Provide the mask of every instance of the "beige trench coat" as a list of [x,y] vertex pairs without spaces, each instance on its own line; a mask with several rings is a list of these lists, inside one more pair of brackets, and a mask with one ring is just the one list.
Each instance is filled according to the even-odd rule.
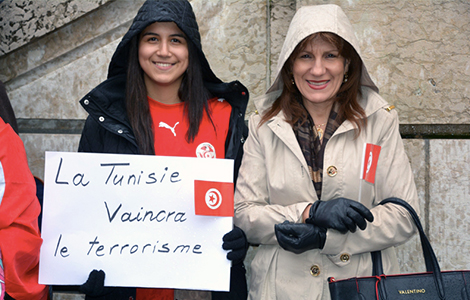
[[[326,145],[324,160],[322,201],[343,197],[359,201],[371,210],[375,218],[364,231],[342,234],[332,229],[328,229],[326,242],[322,250],[312,250],[299,254],[286,251],[277,244],[273,225],[286,221],[302,223],[302,213],[308,204],[317,200],[312,182],[307,171],[308,167],[291,126],[285,122],[282,112],[259,127],[260,114],[250,115],[249,126],[250,132],[244,148],[244,155],[238,178],[235,199],[235,224],[244,230],[250,243],[260,245],[251,266],[249,299],[330,299],[327,278],[332,277],[338,279],[359,276],[368,276],[372,274],[370,251],[382,250],[385,274],[399,273],[394,247],[407,241],[416,231],[409,214],[402,208],[391,204],[377,206],[380,201],[389,197],[398,197],[408,202],[418,211],[418,199],[411,168],[399,133],[397,113],[372,89],[363,86],[363,97],[360,102],[367,116],[367,125],[356,139],[353,124],[347,121],[338,128]],[[360,177],[365,142],[382,146],[376,172],[375,184],[361,182]],[[267,95],[254,103],[261,113],[271,104],[273,95]],[[362,198],[358,199],[360,186],[362,186]]]

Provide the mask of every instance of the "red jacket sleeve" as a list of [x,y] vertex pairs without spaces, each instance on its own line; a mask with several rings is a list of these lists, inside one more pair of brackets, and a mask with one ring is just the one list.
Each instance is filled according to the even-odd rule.
[[4,270],[5,284],[6,293],[17,300],[26,300],[47,299],[47,291],[46,286],[38,284],[39,252],[42,241],[39,233],[38,218],[41,208],[36,196],[36,187],[34,179],[28,167],[26,153],[22,141],[9,125],[5,124],[0,117],[0,248]]

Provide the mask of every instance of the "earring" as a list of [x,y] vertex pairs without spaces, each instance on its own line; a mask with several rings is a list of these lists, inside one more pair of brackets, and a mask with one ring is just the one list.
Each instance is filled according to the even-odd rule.
[[344,76],[343,82],[346,83],[348,80],[348,73],[345,73]]
[[296,85],[295,84],[294,78],[291,79],[292,85]]

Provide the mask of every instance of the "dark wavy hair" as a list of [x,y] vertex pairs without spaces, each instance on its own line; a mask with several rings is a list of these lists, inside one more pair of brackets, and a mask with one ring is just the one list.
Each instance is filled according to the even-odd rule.
[[[138,57],[139,35],[135,35],[130,42],[127,72],[126,95],[126,106],[127,114],[135,136],[141,154],[155,154],[153,124],[149,108],[147,96],[147,92],[144,80],[144,72],[139,63]],[[212,97],[210,93],[204,85],[201,65],[197,49],[191,40],[187,39],[189,58],[189,64],[187,69],[183,76],[182,82],[178,92],[178,96],[184,103],[184,114],[188,120],[189,126],[186,136],[188,143],[194,141],[199,131],[199,127],[204,115],[204,111],[206,112],[212,125],[214,126],[209,109],[208,100]]]
[[362,96],[360,86],[360,81],[362,73],[363,62],[353,47],[346,41],[334,33],[324,32],[318,32],[307,37],[298,44],[283,66],[280,73],[283,83],[282,93],[274,102],[270,109],[266,111],[262,117],[260,124],[261,125],[277,114],[282,110],[286,117],[286,122],[293,126],[300,120],[304,123],[307,119],[307,112],[303,106],[297,99],[301,99],[301,95],[296,85],[291,84],[293,64],[295,59],[313,39],[319,38],[334,45],[338,50],[340,55],[349,61],[348,78],[347,82],[343,82],[338,92],[336,101],[339,105],[338,118],[351,121],[355,124],[359,134],[366,122],[365,112],[359,104],[358,99]]

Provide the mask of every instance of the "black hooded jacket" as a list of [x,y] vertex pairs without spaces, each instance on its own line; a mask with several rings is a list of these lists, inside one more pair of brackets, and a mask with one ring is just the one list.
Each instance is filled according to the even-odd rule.
[[[147,0],[139,10],[129,30],[125,35],[115,51],[108,69],[108,78],[80,100],[81,104],[89,114],[83,130],[79,145],[78,152],[130,154],[140,154],[134,133],[127,116],[125,105],[126,77],[128,56],[131,39],[152,23],[157,22],[174,22],[185,34],[190,42],[194,44],[197,49],[202,68],[204,85],[215,97],[224,98],[232,107],[228,133],[225,145],[225,158],[235,159],[234,178],[236,180],[243,152],[243,144],[248,134],[248,130],[244,121],[244,116],[248,100],[248,90],[238,81],[226,83],[221,81],[212,71],[202,50],[200,34],[194,13],[189,2],[185,0]],[[213,293],[212,299],[246,299],[246,290],[245,271],[242,263],[232,267],[231,284],[231,293]],[[108,295],[95,299],[135,299],[135,289],[129,288],[112,288],[113,292]]]
[[89,114],[83,130],[79,146],[79,152],[134,154],[140,154],[134,134],[128,119],[125,104],[126,77],[128,56],[131,39],[152,23],[157,22],[175,22],[180,29],[184,32],[190,42],[196,46],[202,68],[204,85],[215,97],[224,98],[232,107],[226,146],[225,158],[235,159],[235,180],[240,165],[244,142],[247,136],[248,131],[244,121],[244,116],[249,97],[248,90],[238,81],[226,83],[217,78],[211,69],[202,49],[200,36],[195,16],[190,3],[186,1],[164,0],[148,0],[142,6],[134,19],[133,23],[118,46],[111,60],[108,71],[108,79],[95,88],[79,101]]

